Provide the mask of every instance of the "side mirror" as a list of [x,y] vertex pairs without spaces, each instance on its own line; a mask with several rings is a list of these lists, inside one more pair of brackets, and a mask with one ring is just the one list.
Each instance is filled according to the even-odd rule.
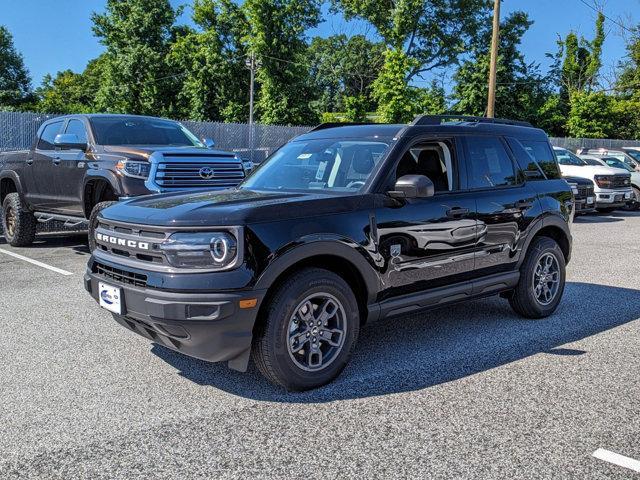
[[388,192],[389,195],[394,198],[403,198],[407,199],[414,198],[425,198],[432,197],[435,193],[434,183],[428,177],[421,175],[406,175],[401,177],[397,180],[393,191]]
[[213,139],[209,138],[204,138],[203,137],[202,142],[205,146],[207,148],[211,149],[215,147],[215,143]]
[[77,149],[84,151],[87,149],[87,142],[82,142],[76,134],[58,134],[54,140],[54,146],[64,150]]

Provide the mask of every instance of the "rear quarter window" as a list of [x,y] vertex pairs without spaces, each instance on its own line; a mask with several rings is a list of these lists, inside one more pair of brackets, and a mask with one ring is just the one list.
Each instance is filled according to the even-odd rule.
[[524,151],[528,157],[522,159],[518,158],[520,163],[527,163],[520,166],[526,171],[529,178],[535,177],[535,173],[543,172],[547,179],[553,179],[562,178],[557,161],[549,144],[547,141],[509,138],[508,142],[517,157],[522,157],[519,151]]

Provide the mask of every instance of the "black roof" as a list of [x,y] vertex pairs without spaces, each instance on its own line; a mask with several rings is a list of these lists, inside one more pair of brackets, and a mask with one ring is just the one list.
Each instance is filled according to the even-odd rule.
[[439,124],[416,125],[404,124],[334,124],[319,127],[299,136],[294,140],[326,139],[337,138],[361,138],[392,137],[419,134],[488,134],[541,139],[546,141],[547,135],[543,130],[522,124],[515,125],[511,124],[468,121],[460,121],[458,122],[446,122]]
[[105,113],[92,113],[88,114],[84,113],[82,114],[67,114],[59,116],[54,117],[49,119],[43,123],[48,123],[52,121],[57,121],[64,120],[70,118],[89,118],[87,119],[96,118],[129,118],[148,119],[159,120],[174,121],[174,120],[157,117],[142,115],[127,114]]

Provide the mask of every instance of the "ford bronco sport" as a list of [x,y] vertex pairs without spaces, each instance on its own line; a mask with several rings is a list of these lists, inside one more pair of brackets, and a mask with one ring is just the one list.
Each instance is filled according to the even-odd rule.
[[561,177],[553,151],[544,132],[525,123],[470,117],[420,116],[411,125],[322,125],[281,147],[234,190],[164,194],[122,202],[101,212],[96,230],[97,248],[88,262],[84,288],[126,328],[170,349],[209,361],[227,361],[231,368],[245,371],[251,356],[266,378],[290,390],[308,390],[330,382],[343,370],[354,350],[361,326],[367,322],[499,293],[523,318],[543,318],[553,313],[562,298],[572,242],[570,227],[575,209],[571,188]]
[[91,248],[95,247],[93,232],[98,212],[118,199],[168,191],[234,187],[244,179],[246,170],[250,170],[250,163],[243,163],[234,153],[211,150],[212,140],[206,140],[207,146],[179,123],[158,118],[127,115],[95,115],[58,116],[43,123],[30,150],[0,154],[0,204],[3,209],[3,230],[8,242],[14,246],[25,246],[31,244],[35,237],[37,222],[62,221],[68,226],[78,226],[88,223],[90,232],[89,241]]

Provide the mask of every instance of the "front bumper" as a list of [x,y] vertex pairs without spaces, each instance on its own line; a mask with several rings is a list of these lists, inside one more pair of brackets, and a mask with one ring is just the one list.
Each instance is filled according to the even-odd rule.
[[[186,355],[213,362],[228,361],[231,368],[242,371],[246,370],[251,346],[253,328],[261,302],[266,292],[253,290],[232,292],[190,293],[179,293],[153,288],[140,287],[119,283],[87,270],[84,279],[85,288],[99,304],[99,281],[121,288],[122,308],[122,315],[113,314],[115,320],[124,327],[140,335],[166,347]],[[257,298],[257,304],[251,308],[240,308],[239,301]]]
[[594,212],[596,211],[595,204],[595,197],[590,197],[588,198],[581,198],[575,200],[575,214],[584,214]]
[[622,207],[631,201],[633,197],[633,193],[631,189],[627,189],[623,190],[614,190],[596,193],[596,207],[603,207],[607,208],[616,207]]

